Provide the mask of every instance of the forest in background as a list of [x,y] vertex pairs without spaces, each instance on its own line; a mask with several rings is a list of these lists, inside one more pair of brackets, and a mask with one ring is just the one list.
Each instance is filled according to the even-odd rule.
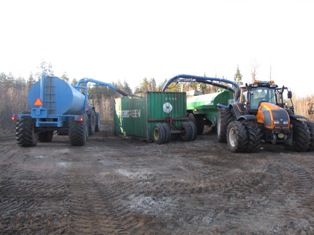
[[[41,74],[45,73],[49,75],[54,75],[51,64],[43,62],[40,67],[40,72],[31,75],[27,78],[19,77],[15,77],[11,74],[0,73],[0,87],[1,91],[0,96],[0,135],[5,135],[9,132],[14,132],[15,122],[11,121],[12,114],[15,114],[30,110],[27,99],[28,95],[28,91],[33,84],[41,78]],[[114,113],[114,99],[122,96],[113,90],[105,86],[90,85],[89,88],[90,102],[96,109],[100,113],[102,121],[112,121]],[[111,84],[131,95],[135,95],[149,91],[161,91],[162,84],[157,85],[154,78],[143,78],[142,82],[136,88],[134,93],[127,82],[112,82]],[[179,83],[179,84],[168,86],[168,91],[178,91],[201,90],[203,94],[206,94],[216,92],[218,88],[207,84],[197,83]],[[310,114],[309,109],[313,108],[314,94],[310,97],[300,98],[294,97],[295,113],[305,116],[314,121],[314,114]],[[75,79],[70,80],[66,74],[63,74],[60,78],[76,86],[77,80]],[[242,77],[238,68],[234,80],[240,84]]]

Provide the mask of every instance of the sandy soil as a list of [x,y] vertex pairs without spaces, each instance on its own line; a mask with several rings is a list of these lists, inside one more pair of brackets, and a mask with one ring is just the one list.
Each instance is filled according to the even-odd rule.
[[70,147],[67,136],[55,136],[52,143],[38,143],[37,147],[25,148],[18,147],[13,136],[1,137],[0,144],[0,231],[4,234],[222,234],[314,234],[314,152],[302,153],[289,152],[280,146],[264,145],[261,152],[253,154],[232,154],[226,150],[226,144],[217,143],[215,134],[202,135],[192,142],[173,141],[165,145],[158,145],[135,139],[116,137],[104,131],[90,137],[86,147]]

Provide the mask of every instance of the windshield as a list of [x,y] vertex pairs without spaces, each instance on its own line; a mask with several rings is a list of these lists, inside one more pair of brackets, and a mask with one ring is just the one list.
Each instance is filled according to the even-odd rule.
[[263,101],[271,103],[276,104],[276,93],[275,89],[271,89],[267,87],[256,87],[258,88],[253,88],[251,89],[249,94],[250,96],[251,106],[250,104],[251,109],[257,109],[261,101]]

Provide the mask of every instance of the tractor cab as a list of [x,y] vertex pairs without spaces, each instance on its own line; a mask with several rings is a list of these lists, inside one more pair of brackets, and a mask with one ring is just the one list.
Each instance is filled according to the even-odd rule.
[[258,108],[262,102],[272,103],[273,104],[277,104],[277,85],[272,81],[261,81],[255,80],[254,83],[248,85],[242,86],[241,89],[240,102],[241,102],[246,105],[247,111],[250,113],[257,113]]

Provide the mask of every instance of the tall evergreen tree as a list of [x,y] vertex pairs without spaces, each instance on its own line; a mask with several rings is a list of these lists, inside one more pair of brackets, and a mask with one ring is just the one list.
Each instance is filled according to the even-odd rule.
[[242,85],[243,84],[242,80],[242,76],[239,69],[239,67],[238,65],[237,69],[234,79],[234,80],[238,85]]
[[129,86],[129,85],[125,80],[123,86],[123,92],[124,90],[127,94],[132,95],[132,90]]
[[33,76],[33,73],[30,73],[30,75],[27,81],[27,89],[29,90],[31,86],[35,83],[35,80]]

